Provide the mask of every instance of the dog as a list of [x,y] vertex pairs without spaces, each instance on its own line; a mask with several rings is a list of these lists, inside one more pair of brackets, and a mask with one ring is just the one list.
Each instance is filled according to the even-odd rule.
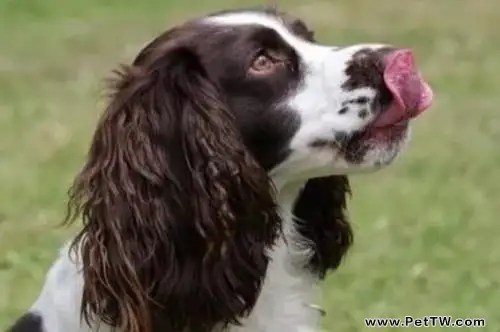
[[432,105],[432,90],[421,77],[410,50],[379,44],[359,44],[340,47],[319,44],[304,21],[274,9],[244,9],[219,12],[191,20],[158,36],[138,54],[133,63],[117,70],[111,84],[110,100],[95,130],[86,162],[69,191],[67,224],[81,219],[84,227],[63,249],[47,275],[43,289],[31,308],[12,325],[9,332],[167,332],[268,332],[315,331],[319,326],[321,311],[315,304],[317,289],[327,274],[337,268],[354,240],[346,207],[350,191],[347,175],[365,171],[374,171],[389,165],[403,151],[410,136],[410,121]]

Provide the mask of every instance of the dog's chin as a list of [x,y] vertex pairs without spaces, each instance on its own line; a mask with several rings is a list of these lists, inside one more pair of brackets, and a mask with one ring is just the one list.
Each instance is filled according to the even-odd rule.
[[352,135],[343,148],[346,161],[351,164],[356,165],[358,169],[368,171],[382,168],[391,164],[405,148],[410,140],[411,127],[408,121],[380,128],[375,128],[369,127]]
[[[405,148],[410,138],[411,128],[408,123],[400,124],[377,129],[367,128],[347,137],[343,137],[342,141],[317,140],[313,147],[313,153],[303,153],[297,152],[291,156],[287,162],[274,169],[270,173],[277,187],[281,187],[284,183],[293,182],[299,182],[306,179],[335,175],[344,175],[373,172],[391,164],[401,153]],[[287,166],[284,173],[283,165]]]

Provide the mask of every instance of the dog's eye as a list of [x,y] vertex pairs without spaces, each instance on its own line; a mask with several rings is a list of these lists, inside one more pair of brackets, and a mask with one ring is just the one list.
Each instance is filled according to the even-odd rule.
[[269,74],[273,72],[276,68],[278,66],[283,64],[284,59],[276,53],[268,51],[260,51],[256,56],[253,61],[249,70],[253,73],[262,75]]
[[252,69],[256,70],[257,71],[263,71],[271,69],[274,65],[274,63],[272,59],[268,56],[264,54],[257,56],[252,65]]

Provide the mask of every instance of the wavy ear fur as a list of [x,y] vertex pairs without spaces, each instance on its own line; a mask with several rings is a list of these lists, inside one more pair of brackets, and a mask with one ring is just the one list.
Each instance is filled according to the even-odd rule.
[[302,190],[295,204],[293,213],[298,221],[296,225],[298,233],[307,240],[313,247],[313,255],[310,260],[308,266],[312,271],[319,275],[320,278],[324,278],[328,270],[337,268],[352,243],[353,236],[351,227],[348,221],[346,210],[347,198],[351,193],[347,176],[329,176],[318,178],[310,179]]
[[137,58],[134,64],[119,71],[110,102],[97,127],[90,149],[87,162],[71,188],[67,223],[82,216],[84,227],[73,242],[73,248],[82,254],[84,284],[81,314],[89,325],[100,320],[122,331],[133,332],[174,331],[210,331],[215,326],[238,322],[238,318],[248,313],[256,302],[269,260],[266,251],[275,241],[281,225],[269,178],[245,148],[229,109],[205,70],[194,46],[172,38],[167,34],[150,44]]

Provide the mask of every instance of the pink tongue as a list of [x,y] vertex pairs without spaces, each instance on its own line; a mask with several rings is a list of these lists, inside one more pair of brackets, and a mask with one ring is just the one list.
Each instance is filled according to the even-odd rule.
[[384,73],[384,80],[387,87],[391,91],[394,101],[375,121],[373,125],[379,127],[394,124],[417,116],[431,106],[433,98],[433,92],[427,83],[422,79],[420,74],[416,67],[412,51],[405,49],[395,51],[388,56],[386,60],[386,67]]

